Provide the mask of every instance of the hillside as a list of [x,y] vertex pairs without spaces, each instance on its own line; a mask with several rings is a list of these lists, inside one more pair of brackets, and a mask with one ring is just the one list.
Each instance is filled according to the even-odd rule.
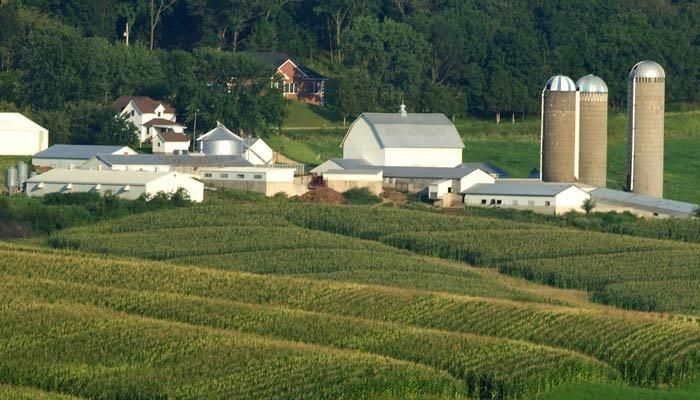
[[[627,385],[642,387],[629,393],[667,393],[679,399],[693,398],[686,389],[658,392],[657,385],[686,385],[697,377],[700,354],[700,326],[694,318],[619,310],[590,302],[584,293],[553,288],[501,275],[491,268],[503,254],[524,260],[538,253],[511,240],[506,233],[527,232],[549,238],[568,236],[572,245],[551,256],[575,256],[585,242],[592,253],[603,251],[592,243],[608,242],[605,252],[697,252],[697,245],[573,231],[473,217],[452,217],[426,212],[367,207],[314,207],[283,201],[265,201],[252,204],[212,203],[191,208],[148,213],[67,230],[50,236],[48,243],[63,250],[0,242],[0,300],[4,309],[0,340],[1,383],[81,398],[103,396],[206,398],[212,397],[275,398],[336,398],[341,394],[353,398],[533,398],[561,387],[562,393],[582,395],[605,384],[625,394]],[[450,238],[467,238],[469,230],[502,238],[493,245],[476,240],[476,248],[460,250],[455,241],[444,242],[438,232],[451,232]],[[660,279],[676,293],[672,278],[692,271],[667,265],[664,274],[644,279]],[[659,307],[696,314],[697,304],[662,302]],[[454,255],[470,255],[479,268],[414,252],[450,258]],[[410,235],[391,233],[407,223],[420,239],[434,239],[409,245]],[[640,276],[629,263],[630,278]]]

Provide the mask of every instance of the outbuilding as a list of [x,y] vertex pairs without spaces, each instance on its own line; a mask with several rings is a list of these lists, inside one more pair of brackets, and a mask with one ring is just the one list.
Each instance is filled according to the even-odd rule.
[[381,169],[349,169],[345,170],[332,170],[326,171],[323,175],[324,182],[327,187],[341,193],[353,189],[365,188],[372,193],[378,195],[383,192],[383,175]]
[[105,193],[110,192],[122,198],[129,199],[136,199],[144,194],[152,196],[160,192],[173,193],[182,187],[194,202],[203,202],[203,192],[204,184],[186,175],[173,172],[149,172],[71,169],[53,169],[49,171],[31,178],[27,180],[25,192],[28,196],[39,197],[52,193],[90,192]]
[[308,189],[307,185],[296,182],[295,173],[295,169],[288,167],[279,168],[273,167],[245,166],[232,166],[228,167],[212,167],[202,168],[197,171],[198,177],[209,185],[223,188],[261,193],[267,196],[272,196],[278,193],[282,193],[292,196],[300,195],[306,192]]
[[167,131],[165,132],[159,132],[154,135],[152,141],[152,150],[154,154],[160,153],[165,154],[187,154],[190,146],[190,139],[185,134],[172,131]]
[[584,201],[591,198],[589,193],[575,185],[567,183],[551,183],[538,180],[519,180],[499,180],[491,184],[476,184],[461,192],[464,198],[464,204],[470,206],[524,209],[546,214],[560,215],[570,211],[583,211],[582,206]]
[[655,197],[636,193],[619,191],[603,188],[598,188],[590,192],[595,205],[595,211],[608,211],[623,212],[627,211],[640,216],[649,217],[662,218],[673,217],[686,218],[692,215],[694,211],[698,208],[697,204],[683,202]]
[[138,153],[127,146],[80,145],[60,144],[56,144],[43,151],[34,154],[32,158],[32,164],[37,167],[54,168],[68,169],[80,166],[97,155],[135,155]]
[[128,171],[140,171],[161,172],[172,171],[186,173],[196,174],[199,169],[209,167],[251,166],[251,163],[237,156],[208,156],[200,154],[187,154],[183,155],[165,154],[146,154],[144,155],[98,155],[81,166],[80,169],[104,169]]
[[49,141],[49,133],[47,129],[39,125],[20,113],[6,112],[0,112],[0,155],[11,155],[28,156],[42,151],[47,149]]

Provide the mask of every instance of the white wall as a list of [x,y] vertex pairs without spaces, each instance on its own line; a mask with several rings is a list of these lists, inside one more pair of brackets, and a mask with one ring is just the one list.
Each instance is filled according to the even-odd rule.
[[454,191],[458,193],[468,189],[476,184],[486,183],[491,184],[495,183],[495,178],[483,170],[478,169],[459,180],[459,186]]
[[42,167],[64,169],[68,169],[72,167],[76,168],[84,164],[87,161],[83,159],[53,159],[43,158],[39,159],[33,158],[32,160],[32,164],[37,167]]
[[96,157],[94,157],[86,162],[79,166],[80,169],[96,169],[101,168],[106,170],[125,171],[137,171],[160,172],[170,172],[170,165],[165,164],[163,165],[115,165],[109,166],[101,161]]
[[343,159],[363,159],[373,165],[390,165],[385,163],[384,152],[380,147],[378,142],[370,127],[363,118],[358,118],[351,126],[345,138],[343,145]]
[[572,210],[580,212],[584,211],[581,207],[584,201],[585,200],[590,198],[590,194],[579,188],[574,186],[573,186],[560,193],[555,197],[556,207],[556,214],[563,214]]
[[450,192],[449,188],[453,188],[453,192],[456,180],[447,179],[431,183],[428,187],[428,193],[430,199],[442,199],[446,193]]
[[176,149],[180,152],[183,150],[189,150],[190,142],[166,142],[162,141],[158,135],[155,135],[153,141],[152,148],[152,152],[155,153],[173,154]]
[[[37,182],[31,183],[27,181],[26,195],[32,197],[40,197],[50,193],[90,192],[95,190],[95,184],[73,184],[70,189],[66,188],[67,183],[44,183],[43,188],[39,188],[39,183]],[[125,185],[101,185],[100,193],[105,193],[109,191],[121,198],[130,199],[136,199],[143,194],[146,193],[146,185],[129,185],[129,191],[124,191]]]
[[[507,195],[465,195],[464,201],[465,205],[473,206],[494,207],[522,209],[530,209],[538,212],[550,214],[563,214],[571,210],[582,211],[581,206],[584,200],[590,197],[588,193],[576,187],[572,187],[567,189],[555,196],[529,196]],[[496,204],[491,204],[493,199]],[[485,204],[481,203],[485,200]]]
[[195,202],[202,202],[203,200],[204,184],[188,176],[177,173],[173,173],[159,178],[146,184],[147,193],[153,195],[160,191],[168,193],[173,193],[179,188],[184,188],[189,195],[191,200]]
[[384,165],[391,166],[407,166],[430,167],[445,167],[452,168],[462,163],[462,148],[388,148],[384,150]]
[[44,150],[48,147],[48,130],[42,129],[32,129],[30,130],[4,131],[0,130],[0,155],[19,155],[24,156],[31,155]]
[[262,165],[271,163],[273,159],[273,150],[261,139],[259,139],[243,153],[243,158],[255,165]]

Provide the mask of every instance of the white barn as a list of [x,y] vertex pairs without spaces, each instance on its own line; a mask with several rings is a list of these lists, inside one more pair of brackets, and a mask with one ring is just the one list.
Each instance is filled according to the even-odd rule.
[[407,113],[403,104],[400,113],[364,113],[353,122],[341,143],[344,159],[362,159],[372,165],[381,166],[442,167],[454,168],[462,162],[462,151],[464,145],[454,125],[443,113]]
[[514,179],[510,180],[498,180],[491,184],[476,184],[461,192],[464,198],[464,205],[471,206],[523,209],[532,210],[541,213],[559,215],[571,211],[583,211],[582,206],[584,201],[592,197],[589,193],[575,185],[566,183],[552,183],[535,180]]
[[40,197],[50,193],[93,192],[104,193],[108,191],[122,198],[129,199],[136,199],[144,194],[153,195],[159,192],[173,193],[181,187],[186,190],[192,201],[199,202],[203,201],[203,192],[204,184],[186,175],[173,172],[149,172],[67,169],[53,169],[45,173],[38,175],[27,180],[25,192],[27,196]]
[[78,167],[97,155],[137,155],[136,151],[127,146],[83,145],[56,144],[43,151],[34,154],[32,158],[32,164],[37,167],[69,169],[67,168]]
[[49,139],[49,133],[47,129],[37,124],[25,116],[19,113],[7,112],[0,112],[0,155],[15,155],[28,156],[44,150],[48,147]]

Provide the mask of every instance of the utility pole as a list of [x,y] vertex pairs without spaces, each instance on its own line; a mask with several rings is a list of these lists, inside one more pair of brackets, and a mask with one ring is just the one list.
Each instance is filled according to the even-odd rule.
[[125,36],[125,43],[128,48],[129,44],[129,37],[130,33],[129,24],[127,20],[126,24],[126,28],[124,33],[123,34],[124,38]]
[[196,152],[196,135],[197,119],[197,115],[199,111],[198,107],[195,111],[194,120],[192,146],[192,151],[193,153]]

